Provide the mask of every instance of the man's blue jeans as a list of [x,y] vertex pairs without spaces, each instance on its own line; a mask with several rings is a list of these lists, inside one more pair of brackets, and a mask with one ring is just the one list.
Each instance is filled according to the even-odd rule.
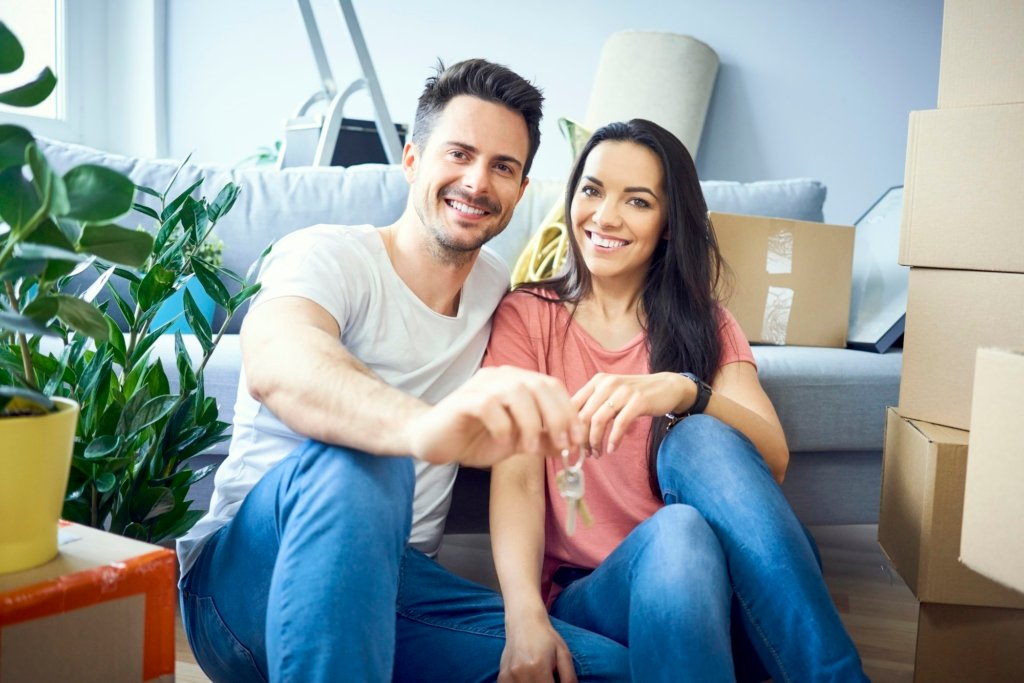
[[[496,679],[504,642],[504,612],[499,594],[459,578],[405,544],[411,528],[414,469],[410,458],[380,457],[310,441],[279,463],[250,491],[235,518],[208,541],[195,564],[181,581],[182,615],[189,642],[202,669],[214,681],[282,681],[308,683],[323,681],[490,681]],[[572,652],[580,681],[619,681],[628,679],[628,653],[622,645],[577,627],[554,623]]]
[[702,681],[764,680],[763,665],[776,683],[866,681],[857,651],[839,619],[823,579],[812,539],[796,518],[760,455],[744,435],[713,417],[700,415],[687,417],[668,434],[659,451],[658,475],[666,506],[636,528],[594,572],[570,584],[553,603],[552,616],[628,644],[633,681]]

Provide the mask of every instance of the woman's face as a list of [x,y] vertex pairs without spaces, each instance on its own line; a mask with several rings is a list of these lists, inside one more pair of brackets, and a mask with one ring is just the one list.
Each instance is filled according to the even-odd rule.
[[656,245],[663,237],[667,216],[667,199],[664,194],[662,165],[655,153],[645,146],[625,141],[600,142],[588,156],[571,204],[571,223],[574,234],[587,267],[596,280],[606,279],[626,280],[645,277]]

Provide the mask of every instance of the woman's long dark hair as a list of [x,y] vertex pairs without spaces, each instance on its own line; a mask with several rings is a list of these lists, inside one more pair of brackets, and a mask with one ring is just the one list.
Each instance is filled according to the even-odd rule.
[[[660,160],[667,206],[666,239],[660,240],[654,251],[642,294],[642,323],[646,332],[651,372],[691,372],[709,381],[718,367],[721,351],[719,332],[718,300],[715,295],[724,266],[714,233],[707,218],[707,210],[694,163],[687,149],[671,132],[648,120],[634,119],[627,122],[612,123],[597,130],[583,148],[573,168],[566,190],[565,214],[570,246],[565,268],[560,275],[539,285],[553,291],[560,301],[576,305],[592,292],[591,275],[584,262],[571,225],[571,207],[589,154],[603,142],[631,142],[649,148]],[[648,447],[648,472],[650,488],[656,497],[662,497],[657,475],[657,453],[666,432],[667,419],[661,416],[653,418]]]

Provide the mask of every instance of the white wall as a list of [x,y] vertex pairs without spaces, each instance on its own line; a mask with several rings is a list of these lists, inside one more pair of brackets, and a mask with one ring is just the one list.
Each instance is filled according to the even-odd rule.
[[[544,88],[547,98],[542,146],[533,169],[534,178],[562,177],[568,168],[568,152],[555,123],[560,115],[583,120],[602,43],[615,30],[655,30],[690,34],[713,46],[722,62],[697,161],[702,178],[746,181],[803,176],[820,179],[829,186],[826,220],[851,223],[890,186],[902,184],[908,111],[936,107],[942,0],[775,0],[766,3],[747,0],[662,0],[629,4],[610,0],[520,0],[513,2],[434,0],[355,0],[354,4],[393,119],[410,124],[417,94],[437,57],[449,62],[478,55],[508,65]],[[281,137],[283,122],[319,85],[297,5],[292,0],[173,0],[167,3],[167,152],[177,158],[193,151],[195,160],[234,163]],[[342,87],[360,75],[335,0],[315,0],[337,79]],[[370,119],[368,96],[353,99],[351,115]]]

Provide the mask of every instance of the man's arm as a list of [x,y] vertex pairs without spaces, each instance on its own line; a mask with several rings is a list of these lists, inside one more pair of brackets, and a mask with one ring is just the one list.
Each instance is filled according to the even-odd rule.
[[334,317],[318,304],[301,297],[281,297],[260,304],[249,311],[244,320],[240,340],[249,394],[269,409],[286,425],[299,434],[329,443],[348,446],[380,455],[409,455],[408,445],[397,427],[430,408],[425,403],[388,385],[375,375],[340,343],[340,331]]
[[250,394],[296,433],[329,443],[351,447],[378,455],[410,455],[434,463],[455,461],[476,466],[487,466],[517,452],[548,454],[571,443],[580,444],[585,434],[564,386],[550,377],[516,368],[487,368],[477,373],[467,383],[433,407],[386,384],[342,346],[337,321],[319,305],[303,297],[280,297],[259,304],[247,314],[241,332],[243,362]]

